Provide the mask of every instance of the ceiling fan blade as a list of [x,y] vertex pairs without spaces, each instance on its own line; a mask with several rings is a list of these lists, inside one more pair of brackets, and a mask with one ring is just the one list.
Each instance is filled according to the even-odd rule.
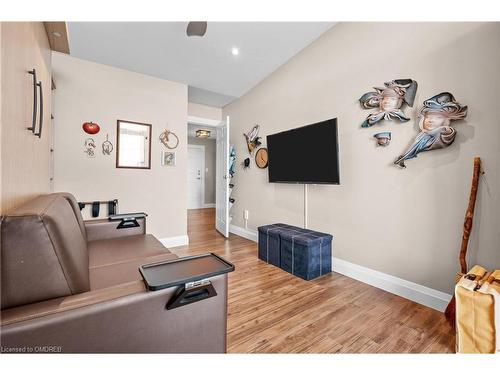
[[199,36],[201,37],[205,35],[207,28],[207,22],[195,21],[193,22],[189,22],[187,28],[186,32],[187,36]]

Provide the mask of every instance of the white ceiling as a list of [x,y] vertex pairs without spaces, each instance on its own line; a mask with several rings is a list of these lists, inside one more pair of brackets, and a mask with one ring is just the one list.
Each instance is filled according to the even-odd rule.
[[[80,58],[174,81],[189,84],[189,100],[196,103],[221,107],[241,96],[284,63],[315,40],[335,23],[319,22],[208,22],[207,34],[203,37],[186,37],[187,22],[69,22],[68,27],[71,55]],[[233,56],[231,52],[232,47],[238,47],[240,52],[238,56]]]

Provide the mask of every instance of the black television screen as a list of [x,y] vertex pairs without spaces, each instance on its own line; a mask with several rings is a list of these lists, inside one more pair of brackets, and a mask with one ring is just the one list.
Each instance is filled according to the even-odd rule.
[[306,184],[339,184],[339,168],[337,118],[267,136],[267,145],[269,157],[268,171],[269,175],[269,182],[297,183]]

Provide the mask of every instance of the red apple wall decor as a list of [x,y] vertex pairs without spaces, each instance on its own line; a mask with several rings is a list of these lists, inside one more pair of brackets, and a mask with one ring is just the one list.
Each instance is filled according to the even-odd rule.
[[82,126],[83,130],[88,134],[96,134],[100,131],[100,127],[98,124],[91,122],[85,122]]

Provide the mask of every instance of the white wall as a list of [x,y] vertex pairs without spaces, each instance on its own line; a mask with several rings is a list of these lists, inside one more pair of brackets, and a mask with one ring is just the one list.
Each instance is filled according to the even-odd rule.
[[202,119],[207,119],[217,121],[222,121],[222,109],[218,107],[209,106],[195,103],[188,102],[188,114],[190,117]]
[[[55,190],[72,192],[79,201],[105,200],[115,198],[119,199],[119,209],[122,213],[143,211],[148,213],[147,231],[160,238],[183,236],[187,234],[186,201],[187,134],[187,85],[176,83],[54,53],[53,58],[53,69],[56,82],[54,119],[55,131]],[[152,124],[151,170],[115,169],[116,156],[115,149],[110,157],[102,154],[101,146],[107,135],[115,147],[117,119],[134,121]],[[162,167],[160,161],[161,150],[166,148],[159,142],[159,135],[166,127],[178,135],[180,141],[176,153],[176,167]],[[100,125],[101,131],[93,137],[97,143],[96,158],[88,158],[84,152],[83,144],[88,135],[82,131],[82,123],[92,121]],[[100,207],[106,213],[106,207]]]
[[[256,123],[260,124],[264,143],[266,135],[334,117],[338,117],[341,159],[341,186],[311,186],[309,190],[309,227],[334,234],[334,257],[446,292],[451,292],[458,263],[464,216],[469,196],[473,157],[477,155],[482,157],[486,174],[481,180],[477,203],[476,216],[469,248],[471,266],[476,262],[491,269],[500,267],[500,145],[500,108],[498,101],[500,54],[500,23],[453,23],[342,23],[337,25],[242,97],[224,108],[223,115],[231,117],[231,142],[237,146],[238,166],[233,193],[236,202],[232,209],[234,216],[232,224],[243,227],[243,210],[250,210],[249,228],[254,230],[260,225],[278,222],[303,225],[303,186],[268,183],[267,170],[259,170],[253,161],[250,170],[242,171],[241,162],[248,156],[243,135]],[[450,91],[463,104],[469,105],[469,114],[466,120],[454,124],[458,132],[455,143],[447,149],[423,153],[406,163],[408,168],[403,170],[391,163],[411,142],[417,133],[416,113],[424,100],[443,91]],[[360,108],[358,97],[387,80],[412,77],[419,85],[414,108],[404,109],[413,118],[409,123],[387,122],[362,130],[359,126],[370,111]],[[372,135],[381,130],[392,130],[393,141],[387,148],[376,148]]]

